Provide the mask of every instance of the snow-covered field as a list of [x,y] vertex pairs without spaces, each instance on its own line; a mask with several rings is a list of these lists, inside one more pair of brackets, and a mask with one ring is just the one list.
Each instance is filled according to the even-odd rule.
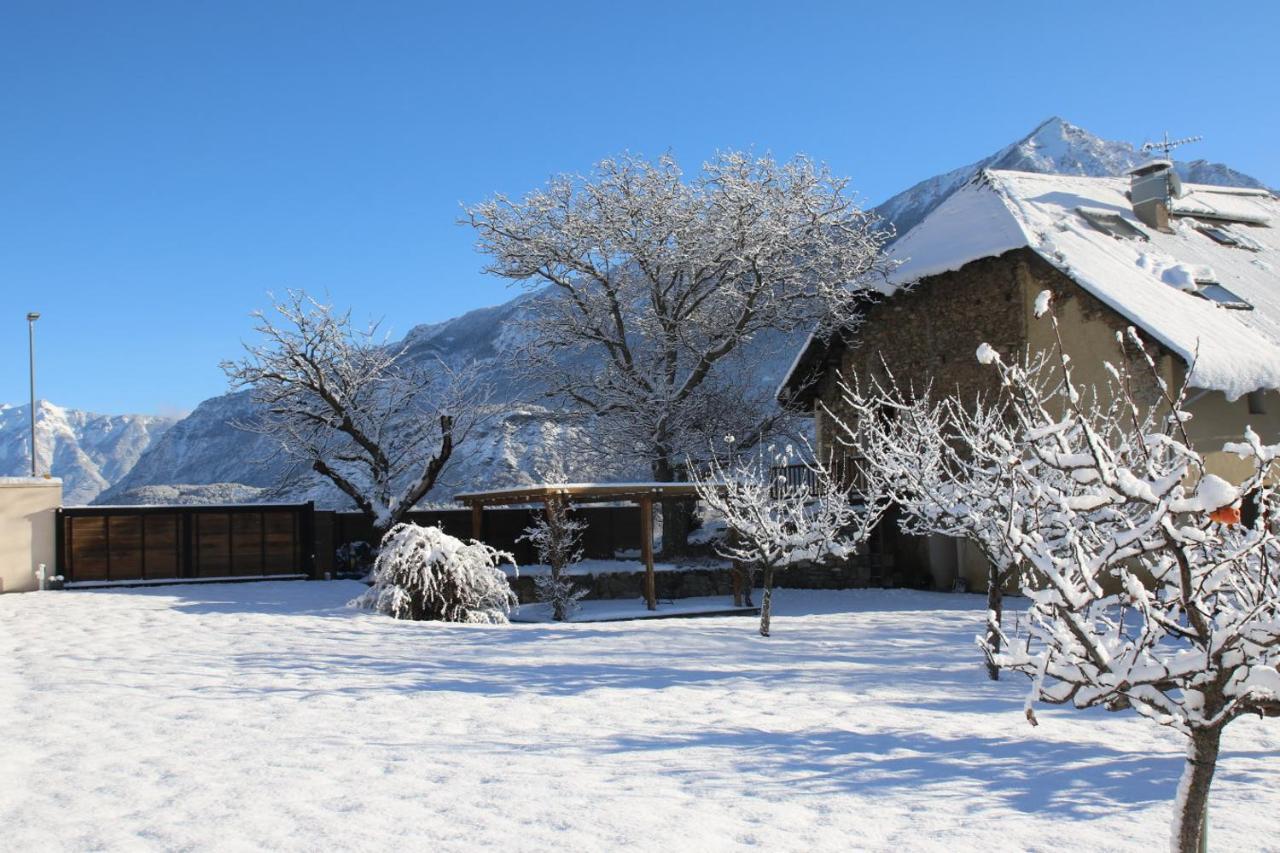
[[[2,596],[0,604],[0,850],[322,849],[787,850],[1163,850],[1171,802],[1182,761],[1179,737],[1131,716],[1044,710],[1037,730],[1023,722],[1021,680],[985,681],[972,640],[980,621],[980,597],[895,591],[779,592],[773,638],[759,639],[749,617],[573,625],[456,626],[399,622],[342,606],[363,588],[356,583],[275,583]],[[1280,849],[1280,725],[1244,719],[1229,729],[1212,802],[1212,846],[1220,851]]]

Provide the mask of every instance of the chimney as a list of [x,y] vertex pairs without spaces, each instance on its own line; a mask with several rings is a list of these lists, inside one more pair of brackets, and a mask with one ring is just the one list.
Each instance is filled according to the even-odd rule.
[[1134,213],[1141,222],[1160,231],[1169,231],[1169,199],[1181,196],[1181,182],[1173,170],[1171,161],[1164,159],[1154,159],[1143,164],[1130,171],[1131,181],[1130,198]]

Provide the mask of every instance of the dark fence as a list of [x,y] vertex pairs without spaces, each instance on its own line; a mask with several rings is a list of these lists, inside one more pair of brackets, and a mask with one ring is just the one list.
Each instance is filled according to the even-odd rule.
[[314,573],[313,505],[293,505],[85,507],[58,510],[55,548],[59,572],[69,583],[97,581],[132,581],[236,577]]
[[[582,536],[583,557],[609,559],[619,552],[640,550],[640,510],[637,506],[575,507],[569,516],[587,524]],[[327,555],[332,562],[321,556],[319,571],[350,570],[355,566],[333,556],[347,544],[372,541],[372,528],[367,518],[356,512],[316,512],[317,553]],[[542,509],[494,508],[483,511],[483,527],[479,539],[492,547],[512,553],[518,565],[537,563],[537,556],[529,543],[518,541],[528,527],[541,517]],[[463,539],[473,539],[471,510],[467,509],[416,511],[409,513],[407,520],[423,526],[438,526],[450,535]]]
[[[69,583],[213,578],[303,574],[322,578],[326,572],[354,570],[350,549],[344,549],[345,560],[336,556],[343,546],[372,540],[371,524],[361,513],[316,511],[311,504],[285,505],[89,507],[64,508],[58,511],[56,542],[58,571]],[[576,508],[570,516],[587,523],[581,539],[585,558],[605,558],[640,549],[640,509],[634,506]],[[541,515],[541,509],[497,508],[484,511],[480,541],[513,554],[518,564],[536,563],[537,557],[529,543],[517,541]],[[464,539],[473,539],[470,509],[415,511],[407,519],[420,525],[438,525],[448,534]]]

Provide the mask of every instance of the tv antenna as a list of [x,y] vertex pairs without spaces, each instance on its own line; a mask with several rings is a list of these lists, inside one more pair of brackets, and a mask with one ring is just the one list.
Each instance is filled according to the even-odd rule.
[[1202,137],[1198,135],[1171,140],[1165,131],[1162,141],[1154,142],[1145,142],[1139,150],[1146,156],[1158,151],[1164,159],[1171,159],[1171,154],[1174,149],[1183,145],[1200,141]]

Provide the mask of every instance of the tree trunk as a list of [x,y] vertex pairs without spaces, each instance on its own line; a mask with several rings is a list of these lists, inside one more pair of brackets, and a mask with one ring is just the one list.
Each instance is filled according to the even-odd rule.
[[1193,729],[1187,748],[1186,764],[1178,788],[1174,811],[1174,820],[1171,849],[1177,853],[1197,853],[1201,848],[1202,832],[1206,831],[1208,797],[1219,751],[1222,728]]
[[993,655],[1001,650],[1001,637],[999,629],[1001,624],[1003,605],[1003,575],[993,563],[988,573],[987,608],[987,625],[985,639],[987,656],[986,663],[988,677],[994,681],[999,679],[999,668],[992,659]]
[[762,637],[770,637],[770,631],[772,588],[773,570],[772,566],[767,566],[763,569],[762,582],[762,595],[760,633]]
[[[661,500],[662,534],[662,545],[659,556],[668,558],[684,554],[688,552],[688,538],[692,528],[694,503],[688,499]],[[652,468],[654,482],[668,483],[677,481],[677,470],[668,457],[664,455],[653,461]]]

